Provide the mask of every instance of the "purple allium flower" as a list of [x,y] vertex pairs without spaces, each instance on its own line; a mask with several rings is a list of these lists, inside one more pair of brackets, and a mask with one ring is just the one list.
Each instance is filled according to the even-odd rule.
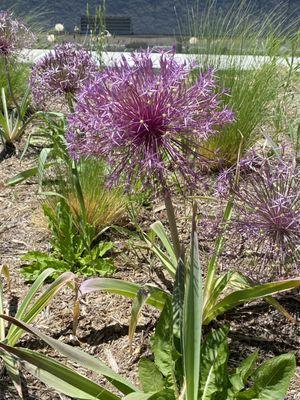
[[237,208],[239,212],[239,216],[235,222],[236,229],[248,239],[254,239],[258,247],[263,253],[266,259],[270,257],[285,262],[291,259],[300,261],[300,171],[293,165],[287,164],[283,160],[271,158],[272,159],[265,159],[259,168],[252,168],[252,172],[236,191],[237,203]]
[[51,98],[63,95],[70,94],[75,95],[89,79],[92,79],[95,73],[99,71],[97,64],[86,50],[76,44],[66,43],[55,46],[53,51],[47,54],[33,66],[30,81],[30,85],[34,101],[40,104],[44,104],[49,97]]
[[17,54],[19,51],[25,47],[30,47],[33,43],[35,39],[34,35],[21,21],[14,19],[13,14],[9,12],[5,11],[0,11],[0,57],[10,57]]
[[120,63],[100,73],[94,81],[88,83],[80,93],[75,112],[69,119],[69,128],[68,140],[70,153],[75,158],[86,156],[107,156],[113,168],[112,177],[117,179],[123,172],[130,183],[136,174],[150,179],[154,177],[163,181],[169,167],[180,172],[186,179],[196,177],[197,163],[201,158],[196,151],[200,142],[215,134],[221,126],[233,121],[233,112],[220,104],[220,97],[215,91],[216,87],[213,70],[200,74],[197,82],[192,86],[189,81],[191,66],[177,63],[173,54],[165,53],[158,54],[160,69],[154,70],[150,51],[145,51],[139,54],[134,52],[128,62],[124,56]]

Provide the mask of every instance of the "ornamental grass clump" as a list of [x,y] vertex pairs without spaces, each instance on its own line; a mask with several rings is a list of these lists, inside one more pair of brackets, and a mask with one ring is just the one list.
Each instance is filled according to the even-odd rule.
[[47,54],[33,66],[30,81],[30,85],[34,102],[38,104],[45,104],[49,98],[55,98],[63,96],[67,98],[70,106],[74,97],[82,87],[86,84],[88,80],[92,79],[98,70],[98,65],[84,48],[72,43],[65,43],[54,46],[54,50]]
[[164,196],[175,252],[179,257],[180,247],[174,211],[166,182],[169,171],[181,174],[186,185],[196,184],[201,165],[205,160],[196,150],[198,143],[216,134],[220,128],[234,120],[233,111],[221,105],[220,98],[216,91],[215,77],[212,70],[199,74],[198,80],[191,86],[189,78],[193,65],[181,64],[176,61],[173,53],[160,53],[159,58],[159,71],[155,70],[149,50],[139,54],[133,53],[129,62],[124,56],[121,62],[97,75],[95,79],[87,84],[79,94],[75,111],[69,118],[69,131],[67,139],[70,153],[75,159],[88,156],[104,157],[108,159],[112,169],[109,181],[117,182],[122,175],[133,188],[135,180],[142,177],[144,182],[158,183]]

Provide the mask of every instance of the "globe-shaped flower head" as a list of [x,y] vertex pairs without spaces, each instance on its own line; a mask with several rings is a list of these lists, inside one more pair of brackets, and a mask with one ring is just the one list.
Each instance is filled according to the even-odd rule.
[[298,167],[281,159],[272,159],[265,158],[258,167],[252,166],[251,173],[236,192],[237,204],[237,209],[240,215],[235,224],[238,231],[248,239],[254,239],[258,247],[262,252],[266,260],[272,258],[279,260],[283,266],[289,259],[299,263],[300,257],[300,197],[299,193],[300,177],[300,172]]
[[15,55],[21,50],[26,47],[26,48],[30,47],[33,43],[35,39],[34,35],[21,21],[14,19],[13,14],[9,12],[5,11],[0,11],[0,58],[4,57],[7,58],[11,57]]
[[166,53],[156,54],[159,62],[159,70],[154,68],[150,51],[134,53],[128,61],[124,56],[121,62],[97,75],[96,79],[85,86],[79,95],[75,113],[68,118],[70,127],[68,137],[69,149],[74,158],[85,156],[107,156],[113,168],[112,178],[117,179],[122,173],[127,176],[128,183],[137,175],[164,181],[166,173],[170,168],[179,172],[188,180],[193,180],[196,176],[197,162],[200,158],[195,149],[199,148],[199,142],[215,134],[220,126],[233,121],[233,114],[229,109],[221,107],[219,96],[215,91],[215,83],[213,71],[200,74],[197,82],[191,86],[189,79],[192,66],[178,63],[173,54]]
[[98,66],[87,51],[78,45],[70,43],[63,43],[55,46],[53,51],[48,53],[33,66],[30,81],[30,85],[34,101],[40,104],[44,104],[47,99],[61,96],[70,95],[74,96],[83,86],[87,81],[93,77],[98,70]]

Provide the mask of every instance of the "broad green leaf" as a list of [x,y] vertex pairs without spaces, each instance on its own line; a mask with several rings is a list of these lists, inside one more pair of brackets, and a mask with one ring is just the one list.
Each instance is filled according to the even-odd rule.
[[203,305],[202,290],[202,276],[199,255],[199,248],[196,227],[196,209],[194,205],[192,226],[191,245],[190,267],[188,272],[184,302],[183,329],[183,360],[185,377],[186,391],[186,397],[190,400],[197,400],[199,388],[200,364],[201,341],[202,319],[202,309]]
[[149,247],[153,252],[159,259],[164,267],[169,272],[171,276],[174,276],[176,272],[176,269],[174,265],[171,261],[169,257],[157,246],[148,239],[146,235],[144,235],[144,239]]
[[[234,288],[243,289],[255,286],[256,284],[248,277],[239,272],[235,271],[232,276],[229,286]],[[294,317],[280,304],[278,300],[271,296],[268,296],[263,299],[266,301],[271,305],[280,313],[284,315],[290,322],[295,323],[296,323],[296,321]]]
[[263,363],[252,375],[253,384],[249,390],[242,392],[237,395],[237,399],[274,400],[282,400],[284,399],[288,389],[290,381],[295,373],[296,365],[295,355],[291,353],[287,353],[273,358]]
[[[104,291],[115,294],[122,295],[129,298],[135,298],[142,286],[137,284],[117,279],[103,278],[94,278],[86,280],[82,283],[79,289],[79,293],[82,295],[92,292],[97,291]],[[156,287],[151,285],[147,285],[148,288],[151,288],[151,293],[146,303],[162,311],[166,299],[171,297],[168,293]]]
[[164,389],[164,380],[163,376],[157,367],[154,362],[146,358],[140,358],[138,369],[139,373],[139,379],[141,383],[142,388],[145,393],[158,392]]
[[120,400],[120,398],[105,389],[99,385],[88,379],[59,362],[55,361],[50,358],[28,349],[21,349],[0,343],[0,348],[13,355],[22,361],[22,366],[26,368],[33,375],[48,386],[59,392],[76,399],[85,400]]
[[289,280],[277,281],[254,286],[250,288],[235,291],[231,293],[221,300],[210,310],[206,316],[206,324],[213,320],[217,316],[241,304],[272,295],[285,291],[296,288],[300,286],[300,279],[291,279]]
[[208,298],[203,311],[203,325],[206,325],[206,316],[209,312],[215,305],[219,298],[219,297],[227,287],[229,284],[231,280],[234,275],[234,272],[229,271],[229,272],[221,276],[216,279],[213,286],[211,286],[210,295],[210,297]]
[[237,393],[242,390],[245,386],[247,380],[252,373],[255,367],[255,364],[257,360],[258,356],[258,351],[256,351],[244,360],[242,362],[239,367],[236,368],[234,374],[229,377],[230,381],[232,385],[232,391],[233,393]]
[[[22,320],[24,316],[29,305],[38,291],[44,283],[47,278],[53,274],[54,270],[52,269],[48,269],[46,270],[40,274],[36,280],[30,288],[27,294],[19,307],[15,316],[16,319],[20,319]],[[14,343],[10,340],[19,329],[16,326],[12,325],[11,326],[7,334],[7,338],[8,344],[12,344]],[[0,313],[3,314],[3,312]]]
[[55,270],[49,268],[41,273],[32,285],[29,290],[27,294],[19,307],[17,312],[15,316],[16,319],[22,319],[29,305],[38,291],[42,286],[45,282],[47,278],[51,276],[55,271]]
[[228,353],[227,336],[229,329],[227,326],[214,330],[209,333],[204,342],[201,349],[201,358],[200,381],[200,400],[210,400],[214,394],[218,400],[226,399],[228,384],[228,373],[227,369]]
[[2,106],[4,113],[2,114],[3,118],[3,121],[1,120],[2,129],[2,133],[6,141],[9,142],[11,141],[11,132],[12,128],[9,117],[8,112],[7,104],[6,99],[5,90],[2,86],[1,90]]
[[167,300],[156,327],[155,332],[151,339],[151,347],[154,355],[155,363],[159,370],[167,380],[167,386],[172,388],[175,391],[177,391],[177,385],[175,377],[175,364],[177,356],[174,346],[173,339],[173,328],[172,305],[170,300]]
[[64,356],[69,360],[71,360],[75,362],[86,369],[96,372],[96,373],[104,376],[118,389],[123,393],[126,394],[137,391],[139,390],[132,384],[121,376],[116,373],[108,367],[98,359],[79,349],[52,338],[44,334],[37,329],[23,322],[11,317],[5,316],[0,317],[16,325],[21,329],[31,334],[35,335],[41,339],[55,350]]

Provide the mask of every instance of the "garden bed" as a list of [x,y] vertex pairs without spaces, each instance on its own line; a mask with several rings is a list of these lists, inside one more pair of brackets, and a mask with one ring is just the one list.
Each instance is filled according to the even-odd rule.
[[[74,296],[70,290],[64,289],[60,295],[35,322],[35,326],[51,336],[80,348],[99,358],[122,374],[137,382],[137,363],[141,355],[149,354],[149,340],[159,314],[148,306],[143,311],[134,340],[133,353],[130,352],[128,337],[128,326],[131,302],[116,295],[96,293],[87,296],[82,307],[76,340],[72,335],[72,311]],[[9,266],[12,279],[12,287],[9,297],[8,310],[13,315],[17,305],[29,287],[24,281],[20,273],[22,262],[19,257],[29,250],[48,250],[50,235],[41,218],[40,202],[37,196],[37,184],[33,182],[10,187],[5,186],[5,181],[20,171],[20,161],[16,156],[6,160],[1,164],[0,177],[1,192],[0,197],[0,243],[1,263]],[[229,335],[231,356],[230,363],[232,367],[258,348],[261,360],[286,352],[295,352],[299,363],[300,359],[300,327],[292,324],[265,302],[259,301],[226,313],[220,320],[230,322],[231,330]],[[150,256],[146,252],[138,257],[126,248],[125,255],[116,257],[117,271],[115,277],[125,279],[134,282],[164,284],[159,278],[159,266],[154,263],[150,268],[148,260]],[[56,394],[26,373],[27,399],[36,400],[58,399],[66,398]],[[166,222],[160,201],[158,198],[149,210],[144,210],[140,218],[142,224],[145,228],[158,218]],[[294,292],[280,298],[281,303],[299,322],[299,296]],[[18,396],[6,375],[2,375],[0,385],[0,399],[16,400]],[[55,354],[41,342],[26,335],[20,340],[22,345],[49,355]],[[300,368],[298,367],[286,400],[300,400]],[[221,257],[221,266],[235,265],[246,266],[244,254],[225,256]],[[189,223],[186,219],[179,198],[173,202],[178,205],[176,210],[180,216],[179,225],[187,235]],[[35,150],[31,149],[22,164],[22,169],[34,165],[36,157]],[[207,177],[208,182],[215,177]],[[201,228],[199,231],[201,245]]]

